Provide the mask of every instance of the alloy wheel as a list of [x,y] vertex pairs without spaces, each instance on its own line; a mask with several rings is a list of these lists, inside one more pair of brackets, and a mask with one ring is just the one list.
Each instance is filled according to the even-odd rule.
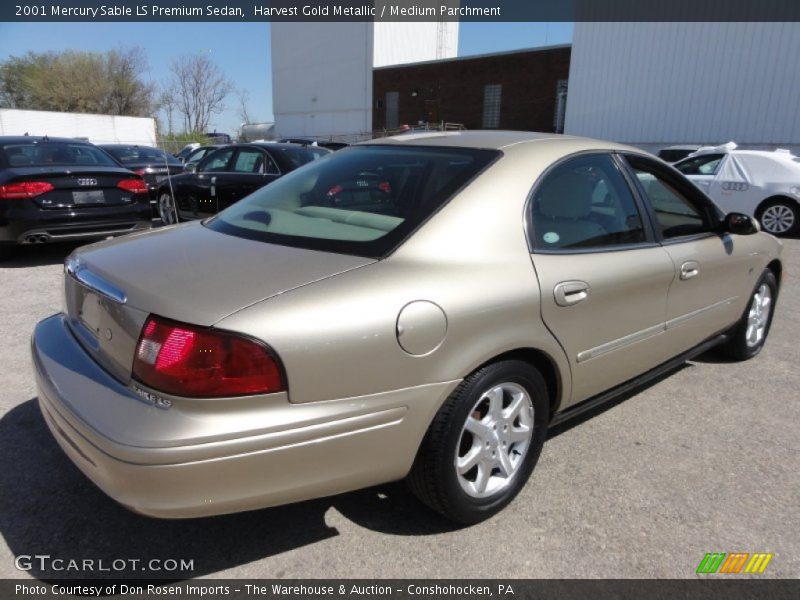
[[159,197],[158,207],[159,209],[159,215],[162,221],[166,225],[168,225],[176,223],[176,217],[171,196],[167,193],[162,193]]
[[750,307],[747,320],[747,327],[745,337],[747,346],[752,348],[758,345],[765,337],[771,309],[772,301],[772,292],[767,284],[761,284],[753,296]]
[[791,230],[795,223],[795,216],[794,212],[790,207],[783,204],[774,204],[765,209],[761,217],[761,222],[764,230],[772,234],[784,234]]
[[530,446],[534,425],[534,413],[533,404],[527,391],[518,384],[509,382],[496,385],[484,392],[470,412],[462,429],[454,462],[458,481],[465,493],[475,498],[485,498],[503,491],[509,486],[524,460]]

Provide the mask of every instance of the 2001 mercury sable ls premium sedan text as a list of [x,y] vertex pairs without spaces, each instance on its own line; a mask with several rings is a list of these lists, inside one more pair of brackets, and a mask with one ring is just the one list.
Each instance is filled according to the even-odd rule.
[[[454,520],[470,524],[500,511],[524,485],[540,454],[547,428],[719,343],[736,360],[757,355],[767,336],[781,276],[780,243],[742,214],[721,215],[712,202],[673,168],[630,147],[571,137],[513,132],[462,132],[409,135],[348,148],[296,170],[207,221],[176,226],[82,248],[66,261],[64,312],[40,322],[32,345],[42,412],[58,443],[86,475],[112,497],[136,511],[159,517],[184,517],[240,511],[321,496],[404,478],[424,502]],[[380,192],[355,190],[359,181],[381,181]],[[355,192],[335,193],[345,181]]]

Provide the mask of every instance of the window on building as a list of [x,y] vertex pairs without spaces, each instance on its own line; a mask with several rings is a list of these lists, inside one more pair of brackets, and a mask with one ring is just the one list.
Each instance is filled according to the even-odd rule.
[[556,98],[554,120],[554,131],[557,133],[563,133],[565,121],[567,95],[568,89],[568,79],[562,79],[557,81],[556,92]]
[[386,92],[385,104],[386,118],[386,129],[394,129],[399,127],[399,92],[395,91]]
[[487,129],[498,128],[500,125],[500,118],[502,87],[502,84],[486,84],[484,88],[483,112],[482,127]]

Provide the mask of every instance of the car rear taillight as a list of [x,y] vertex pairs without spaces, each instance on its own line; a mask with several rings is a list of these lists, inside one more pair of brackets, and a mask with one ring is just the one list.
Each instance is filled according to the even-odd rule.
[[176,322],[151,315],[145,324],[138,342],[133,368],[133,378],[156,390],[179,396],[203,398],[237,396],[279,392],[286,389],[281,370],[277,359],[263,344],[236,334]]
[[117,184],[117,187],[123,190],[136,194],[148,193],[148,189],[146,183],[142,179],[134,178],[120,180]]
[[32,198],[43,194],[52,191],[54,188],[53,184],[46,182],[27,181],[1,185],[0,188],[0,199],[19,199]]

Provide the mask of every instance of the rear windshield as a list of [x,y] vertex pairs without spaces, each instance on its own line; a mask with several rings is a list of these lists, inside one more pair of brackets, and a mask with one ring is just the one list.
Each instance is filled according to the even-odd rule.
[[151,162],[158,162],[163,163],[166,161],[171,164],[179,164],[178,160],[156,148],[143,146],[109,146],[103,148],[124,164]]
[[495,150],[429,147],[403,147],[368,145],[345,149],[290,173],[257,191],[205,223],[213,230],[249,239],[326,251],[377,257],[385,255],[499,155]]
[[107,154],[98,148],[87,144],[77,142],[73,143],[67,142],[32,141],[28,142],[7,144],[0,146],[0,167],[12,168],[17,167],[63,166],[93,166],[120,167]]

